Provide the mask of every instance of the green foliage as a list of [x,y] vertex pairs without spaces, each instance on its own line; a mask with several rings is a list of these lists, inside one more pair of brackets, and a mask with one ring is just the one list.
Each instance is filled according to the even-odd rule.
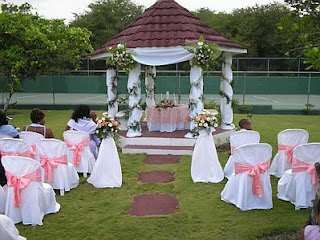
[[201,9],[193,13],[209,26],[216,30],[225,37],[233,42],[238,43],[244,46],[248,49],[248,54],[245,56],[258,57],[266,57],[283,56],[285,52],[287,52],[288,47],[286,44],[286,36],[276,27],[281,18],[289,13],[289,10],[284,8],[283,4],[277,3],[244,8],[235,10],[231,13],[216,13],[205,8]]
[[9,92],[10,98],[14,92],[21,89],[21,82],[27,79],[33,79],[39,74],[49,71],[58,71],[62,69],[75,69],[80,63],[80,58],[88,53],[92,48],[89,42],[90,33],[86,30],[75,28],[65,26],[62,20],[48,20],[30,13],[31,5],[16,6],[3,4],[2,7],[3,12],[0,15],[0,72],[4,75],[4,92]]
[[129,0],[98,0],[88,6],[89,10],[84,12],[83,14],[75,14],[75,20],[70,24],[71,26],[85,28],[89,30],[93,33],[91,40],[92,45],[96,48],[100,47],[121,31],[125,27],[129,24],[142,13],[143,7],[139,5],[136,5],[133,1]]
[[312,110],[315,106],[315,105],[308,103],[309,104],[305,104],[305,108],[302,110],[302,114],[305,115],[311,115],[312,111]]
[[127,49],[125,43],[121,43],[123,44],[119,44],[118,43],[117,48],[108,47],[107,51],[111,56],[107,58],[106,63],[108,68],[109,67],[114,68],[118,70],[125,70],[127,73],[137,65],[137,63],[132,57],[132,52],[128,50]]
[[320,70],[320,47],[311,47],[306,50],[306,51],[307,60],[306,60],[303,62],[309,66],[305,69],[307,70],[315,69],[316,70]]

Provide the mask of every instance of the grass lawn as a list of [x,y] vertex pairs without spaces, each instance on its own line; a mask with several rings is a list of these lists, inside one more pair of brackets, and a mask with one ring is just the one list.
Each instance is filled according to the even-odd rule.
[[[37,227],[17,225],[21,235],[31,240],[42,239],[189,239],[254,239],[260,236],[280,231],[295,231],[302,227],[308,218],[311,211],[307,210],[295,211],[292,204],[276,199],[276,192],[278,179],[272,177],[273,199],[274,208],[270,210],[257,210],[242,212],[235,207],[220,200],[220,194],[227,180],[217,184],[194,184],[191,180],[190,174],[191,156],[183,156],[180,164],[172,165],[147,165],[142,162],[146,155],[120,155],[123,173],[123,186],[118,189],[97,189],[82,179],[77,189],[72,190],[63,197],[57,196],[57,201],[62,205],[59,213],[45,216],[43,226]],[[310,137],[310,142],[320,142],[320,116],[262,115],[254,115],[252,119],[253,128],[261,133],[261,142],[266,142],[272,145],[274,155],[276,151],[277,137],[278,132],[287,128],[303,128],[309,131]],[[132,202],[132,196],[146,193],[166,193],[176,195],[179,200],[179,209],[177,213],[167,216],[137,217],[129,216],[128,212]],[[139,171],[166,170],[174,172],[176,179],[173,183],[163,184],[141,184],[136,181]],[[61,139],[66,123],[70,117],[72,111],[45,111],[46,115],[47,125],[51,127],[56,137]],[[14,124],[22,127],[29,122],[29,110],[14,110]],[[220,163],[224,166],[227,158],[227,151],[219,154]],[[236,124],[245,115],[235,115]]]

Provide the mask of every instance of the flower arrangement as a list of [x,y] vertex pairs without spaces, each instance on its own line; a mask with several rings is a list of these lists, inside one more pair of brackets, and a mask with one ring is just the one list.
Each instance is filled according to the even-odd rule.
[[194,58],[192,60],[192,65],[195,65],[200,67],[204,70],[205,69],[207,69],[216,62],[217,57],[215,55],[217,52],[217,45],[213,44],[206,43],[202,36],[201,36],[196,44],[195,43],[189,44],[189,48],[188,46],[187,49],[188,51],[194,54]]
[[195,122],[195,127],[194,131],[195,133],[199,133],[200,130],[204,130],[208,132],[208,133],[212,131],[211,130],[217,127],[218,127],[218,120],[212,112],[208,112],[210,111],[204,109],[202,112],[198,113],[196,117],[193,118],[194,124]]
[[156,108],[166,108],[164,109],[168,108],[172,108],[177,106],[176,105],[172,100],[164,99],[160,101],[156,106]]
[[109,137],[114,137],[114,138],[118,137],[119,133],[119,123],[115,120],[106,112],[104,112],[101,117],[97,119],[97,127],[95,132],[95,136],[96,135],[101,139]]
[[111,55],[106,61],[107,66],[110,66],[117,69],[124,70],[128,71],[134,68],[136,65],[137,64],[132,57],[132,53],[128,50],[127,49],[125,44],[121,44],[121,43],[117,45],[117,48],[108,47],[107,52],[111,54]]

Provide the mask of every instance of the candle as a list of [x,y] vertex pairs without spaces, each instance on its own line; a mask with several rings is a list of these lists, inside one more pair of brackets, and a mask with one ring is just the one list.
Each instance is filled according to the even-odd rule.
[[161,92],[160,101],[163,100],[163,96]]
[[176,104],[176,97],[174,92],[173,97],[174,104]]
[[169,91],[166,91],[166,99],[169,100]]

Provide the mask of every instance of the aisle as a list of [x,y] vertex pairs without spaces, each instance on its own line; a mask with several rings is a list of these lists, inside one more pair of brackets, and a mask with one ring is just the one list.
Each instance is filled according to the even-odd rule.
[[[133,203],[129,212],[129,215],[139,216],[160,215],[167,215],[175,213],[178,210],[179,206],[178,198],[174,195],[162,193],[163,194],[149,194],[137,195],[133,197]],[[150,172],[140,172],[137,180],[141,183],[152,183],[156,184],[163,183],[169,183],[175,180],[174,172],[160,171],[152,171]],[[156,165],[165,164],[179,164],[182,156],[172,155],[148,155],[144,161],[145,164],[152,164]]]

